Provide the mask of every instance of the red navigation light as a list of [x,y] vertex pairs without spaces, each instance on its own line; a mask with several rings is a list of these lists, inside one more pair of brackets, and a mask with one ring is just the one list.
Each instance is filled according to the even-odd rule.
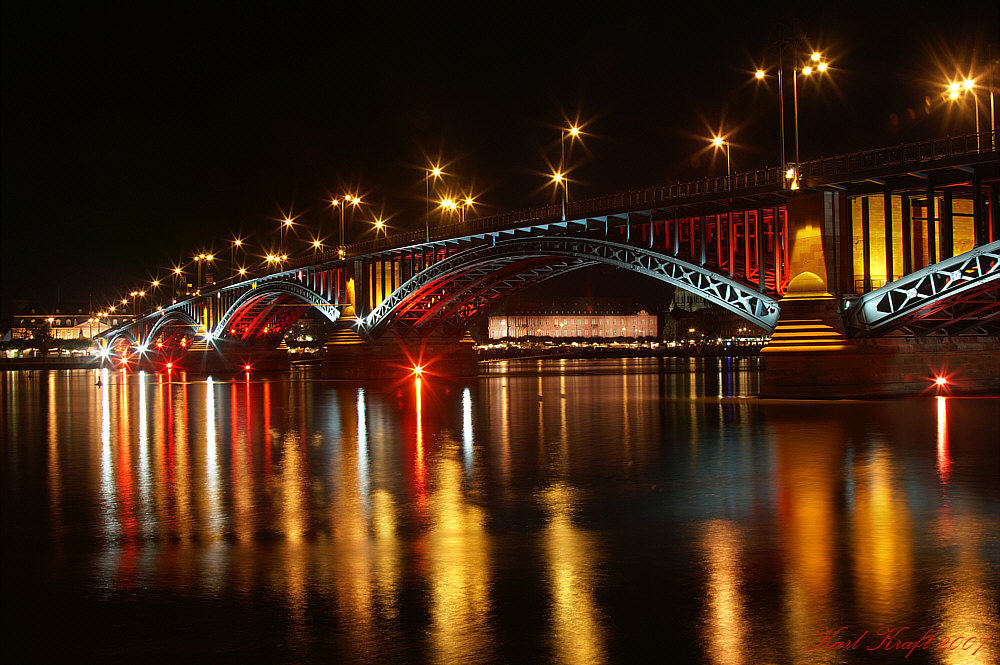
[[421,376],[423,371],[423,368],[419,365],[415,365],[413,369],[413,374],[416,376]]
[[946,377],[940,376],[935,379],[935,384],[938,386],[944,386],[948,384],[948,381]]
[[172,369],[172,364],[171,362],[167,362],[166,364],[166,368],[169,370]]
[[251,369],[251,365],[250,364],[246,364],[244,367],[244,368],[248,373]]

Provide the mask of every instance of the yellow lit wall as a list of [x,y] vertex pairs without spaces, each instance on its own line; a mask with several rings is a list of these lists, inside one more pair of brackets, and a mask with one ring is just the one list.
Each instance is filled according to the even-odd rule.
[[[870,263],[872,288],[883,287],[887,279],[884,196],[878,194],[869,196]],[[974,235],[971,198],[957,198],[953,198],[953,253],[957,255],[972,249],[974,245]],[[925,208],[913,205],[911,209],[912,269],[916,270],[928,266],[928,250]],[[851,202],[853,241],[854,250],[853,255],[855,290],[860,293],[863,288],[864,266],[862,208],[862,197],[855,197]],[[892,200],[892,251],[893,257],[892,274],[894,281],[903,276],[902,217],[902,196],[893,195]],[[939,259],[941,247],[940,224],[941,197],[935,197],[935,213],[938,219],[935,223],[935,246]]]

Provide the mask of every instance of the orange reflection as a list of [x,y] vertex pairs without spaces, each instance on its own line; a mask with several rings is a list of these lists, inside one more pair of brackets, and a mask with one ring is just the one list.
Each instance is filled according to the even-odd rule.
[[372,494],[372,528],[374,536],[373,554],[375,573],[375,593],[382,615],[389,619],[396,619],[400,579],[402,572],[401,545],[397,532],[397,515],[398,509],[392,494],[380,488]]
[[548,517],[544,540],[552,599],[552,646],[556,662],[574,665],[603,662],[605,658],[604,635],[605,631],[595,598],[597,577],[595,544],[591,538],[572,523],[573,489],[564,484],[556,484],[544,491],[541,497]]
[[705,620],[705,643],[707,654],[711,662],[720,664],[737,665],[748,661],[747,646],[753,642],[749,638],[749,625],[744,606],[746,602],[741,587],[743,583],[741,565],[743,558],[740,534],[736,525],[729,520],[717,519],[706,522],[703,526],[701,537],[701,549],[705,562],[707,576],[706,585],[707,612]]
[[48,375],[47,396],[48,417],[47,458],[48,491],[49,495],[49,509],[52,521],[52,534],[55,539],[60,539],[63,530],[61,500],[62,492],[62,476],[60,467],[59,450],[58,410],[56,403],[56,397],[55,372],[50,371]]
[[[237,540],[245,542],[252,538],[252,478],[249,458],[252,453],[249,446],[249,427],[240,430],[238,422],[238,404],[237,385],[234,381],[231,385],[230,400],[230,422],[231,434],[230,456],[233,514],[233,527]],[[247,395],[246,410],[249,418],[249,383],[243,383]]]
[[188,385],[186,381],[182,381],[180,385],[179,396],[180,403],[176,412],[175,434],[176,438],[174,478],[173,489],[175,494],[176,508],[176,523],[179,537],[183,542],[190,539],[193,527],[193,519],[191,501],[188,437],[188,414],[190,407],[188,397]]
[[435,468],[435,485],[437,489],[430,498],[430,531],[427,538],[427,553],[431,598],[431,639],[435,662],[443,663],[470,663],[490,661],[492,636],[489,619],[491,614],[489,537],[486,531],[484,510],[464,498],[462,490],[462,466],[457,453],[457,445],[452,444],[441,456]]
[[779,417],[773,421],[778,466],[779,524],[782,535],[782,547],[786,568],[785,624],[789,633],[791,653],[802,653],[815,643],[811,628],[829,625],[834,621],[833,594],[837,581],[834,571],[835,549],[834,537],[839,527],[835,517],[838,511],[838,477],[843,473],[837,462],[843,458],[844,435],[840,423],[835,420],[806,421],[783,420]]
[[[951,554],[936,577],[934,586],[939,590],[934,614],[938,619],[938,625],[934,626],[939,637],[934,647],[945,665],[1000,662],[1000,649],[996,644],[995,629],[1000,619],[997,614],[996,591],[990,579],[990,562],[981,554],[991,547],[990,543],[995,541],[995,520],[983,520],[973,515],[949,515],[942,511],[938,526],[938,532],[958,536],[947,538]],[[954,637],[964,637],[955,649],[938,649],[942,644],[941,638],[949,639],[948,648],[953,644]],[[973,635],[981,639],[969,641]],[[982,638],[991,638],[987,643]]]
[[889,450],[881,445],[869,453],[867,460],[860,460],[855,465],[855,497],[851,529],[853,544],[853,561],[859,607],[873,626],[883,626],[904,620],[913,605],[912,525],[905,495]]

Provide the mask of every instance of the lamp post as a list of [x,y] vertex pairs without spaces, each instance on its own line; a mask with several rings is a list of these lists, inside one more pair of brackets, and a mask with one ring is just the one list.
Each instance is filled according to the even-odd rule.
[[444,175],[439,165],[435,165],[425,170],[425,199],[426,203],[425,218],[425,231],[426,241],[429,242],[430,197],[430,185],[432,177],[435,181]]
[[566,221],[567,217],[567,211],[566,200],[568,195],[567,191],[568,187],[568,180],[562,171],[557,171],[551,175],[551,179],[553,183],[557,188],[563,188],[562,209],[562,221]]
[[[797,83],[800,72],[804,76],[809,76],[816,72],[824,73],[828,71],[829,64],[820,51],[810,51],[808,60],[805,64],[793,63],[793,110],[795,165],[790,169],[786,156],[785,120],[783,84],[783,72],[785,68],[785,50],[790,45],[801,46],[806,44],[805,38],[800,34],[793,37],[782,37],[770,47],[776,46],[778,51],[777,73],[779,106],[779,125],[780,157],[786,180],[791,180],[790,189],[798,189],[798,166],[800,162],[799,143],[797,89]],[[763,81],[767,76],[766,70],[758,67],[753,75],[757,81]]]
[[200,288],[203,286],[202,279],[202,262],[210,263],[214,260],[214,256],[212,254],[204,253],[196,256],[195,258],[197,265],[197,278],[196,291],[200,292]]
[[[560,145],[561,150],[558,174],[565,174],[567,171],[565,162],[566,160],[566,141],[568,137],[571,141],[579,138],[581,129],[578,125],[571,125],[561,130]],[[562,210],[562,218],[565,222],[567,217],[568,193],[568,184],[564,178],[562,178],[563,189]]]
[[287,231],[291,229],[294,223],[294,217],[286,216],[281,220],[281,224],[279,228],[279,250],[285,250],[284,242]]
[[361,198],[349,194],[345,194],[342,201],[334,197],[331,201],[331,206],[335,209],[339,209],[340,214],[339,235],[338,255],[342,258],[345,253],[345,207],[350,204],[355,208],[361,203]]
[[[975,91],[977,86],[975,79],[966,78],[961,83],[957,82],[951,82],[948,86],[948,99],[952,101],[957,101],[962,94],[971,94],[974,102],[973,106],[975,118],[975,127],[977,146],[977,152],[982,150],[980,130],[980,115],[978,105],[978,96]],[[993,91],[991,86],[990,92],[991,98],[990,103],[991,139],[992,144],[995,131],[995,123],[993,110]]]
[[172,301],[176,303],[177,297],[177,292],[178,280],[183,273],[182,268],[180,267],[174,267],[173,272],[173,278]]
[[[799,131],[798,114],[797,91],[797,84],[799,68],[797,66],[793,71],[793,96],[794,118],[795,156],[796,169],[800,163],[799,146]],[[828,63],[822,59],[822,54],[818,52],[812,52],[810,56],[810,61],[801,67],[801,72],[803,76],[809,76],[815,72],[824,73],[828,70]]]
[[474,199],[471,197],[466,197],[461,205],[461,221],[463,225],[466,220],[467,214],[468,209],[474,207]]
[[711,141],[712,145],[717,149],[723,149],[725,153],[727,161],[727,178],[731,177],[730,145],[722,136],[721,136],[714,136]]
[[231,278],[236,276],[236,262],[235,258],[237,250],[242,249],[243,241],[241,238],[236,238],[231,242],[230,253],[230,266]]

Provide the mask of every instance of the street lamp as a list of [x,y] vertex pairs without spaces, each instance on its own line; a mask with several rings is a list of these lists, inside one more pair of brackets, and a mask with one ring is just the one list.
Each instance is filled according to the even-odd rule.
[[282,220],[279,229],[279,240],[280,248],[284,250],[285,235],[287,230],[291,229],[294,223],[294,218],[287,215]]
[[[566,138],[570,139],[571,145],[573,140],[580,138],[581,128],[577,125],[572,125],[565,127],[561,130],[560,146],[561,150],[560,157],[560,161],[558,173],[563,174],[567,172],[566,163]],[[565,221],[567,217],[568,191],[568,186],[563,182],[562,220]]]
[[[974,103],[973,106],[975,117],[975,129],[977,137],[977,151],[982,150],[980,131],[980,115],[978,105],[978,96],[975,91],[977,87],[976,79],[966,78],[959,82],[954,81],[949,83],[947,96],[950,101],[957,101],[961,95],[968,93],[972,95]],[[993,110],[993,91],[991,86],[990,93],[990,103],[991,111],[990,115],[991,133],[991,145],[995,131],[995,122]]]
[[562,210],[562,221],[566,221],[567,217],[566,202],[568,195],[568,180],[562,171],[556,171],[551,176],[551,181],[557,188],[561,187],[563,189]]
[[197,291],[203,286],[202,279],[202,262],[210,263],[214,260],[214,256],[211,254],[203,253],[195,256],[197,267]]
[[727,177],[731,176],[730,146],[730,144],[721,136],[714,136],[711,140],[712,146],[717,149],[723,149],[725,153],[727,161]]
[[339,240],[338,253],[342,258],[345,253],[345,209],[347,205],[351,205],[355,208],[362,202],[359,197],[349,194],[345,194],[342,201],[334,197],[331,201],[331,207],[338,209],[340,213]]
[[425,218],[425,227],[426,241],[429,242],[430,197],[430,187],[432,177],[435,181],[445,175],[440,166],[436,164],[428,168],[425,172],[425,199],[426,203]]
[[[829,64],[821,51],[810,50],[808,57],[801,64],[793,63],[793,85],[795,160],[794,167],[790,168],[786,158],[785,123],[783,83],[783,73],[785,66],[784,50],[791,45],[800,47],[807,42],[801,34],[793,37],[782,37],[769,46],[778,48],[777,77],[779,105],[779,120],[780,154],[782,168],[786,170],[786,180],[790,180],[790,189],[798,189],[798,165],[800,160],[797,103],[797,80],[801,69],[802,76],[809,76],[816,72],[825,73],[829,70]],[[766,70],[759,67],[755,69],[754,76],[758,82],[763,81],[767,76]]]
[[177,290],[178,280],[183,273],[182,268],[175,266],[172,271],[173,275],[172,301],[176,303],[177,295]]
[[[796,170],[800,164],[799,143],[798,114],[797,92],[798,68],[793,70],[793,93],[795,148],[795,156]],[[814,51],[809,58],[812,64],[806,63],[801,68],[801,72],[803,76],[811,76],[815,70],[821,73],[826,73],[828,69],[828,63],[823,58],[822,54]],[[797,184],[797,176],[792,184]]]
[[235,275],[236,265],[235,257],[237,250],[242,249],[243,240],[238,237],[232,240],[230,250],[230,265],[231,277]]
[[468,209],[473,207],[475,202],[473,197],[466,197],[461,205],[461,222],[465,223]]

